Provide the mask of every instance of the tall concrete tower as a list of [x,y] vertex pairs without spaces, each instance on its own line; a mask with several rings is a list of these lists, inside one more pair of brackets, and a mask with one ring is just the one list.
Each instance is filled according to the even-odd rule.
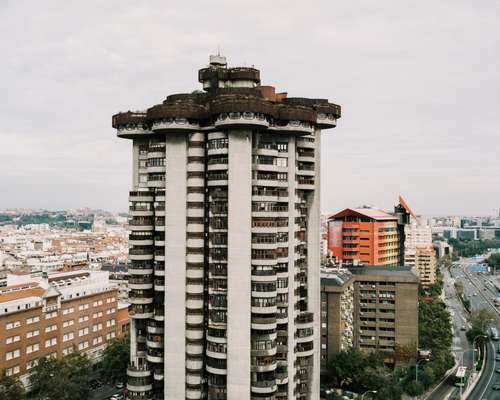
[[260,86],[260,71],[253,68],[228,68],[224,56],[211,56],[209,66],[200,70],[198,75],[204,91],[170,95],[164,102],[145,111],[120,113],[113,116],[113,125],[119,137],[133,140],[132,190],[130,194],[130,261],[129,272],[131,333],[131,350],[127,384],[131,399],[224,399],[251,400],[319,399],[320,348],[319,203],[320,136],[322,129],[334,128],[341,111],[339,106],[322,99],[291,98],[269,86]]

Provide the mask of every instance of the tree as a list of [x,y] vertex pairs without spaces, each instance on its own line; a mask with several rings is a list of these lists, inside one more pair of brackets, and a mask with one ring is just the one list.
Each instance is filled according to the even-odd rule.
[[130,343],[128,337],[116,339],[110,343],[104,351],[102,361],[99,370],[99,375],[107,382],[122,382],[126,380],[127,372],[127,368],[129,361]]
[[[472,342],[474,338],[481,335],[486,336],[488,335],[488,330],[493,324],[496,320],[496,315],[492,311],[483,308],[482,310],[476,311],[471,314],[470,320],[471,324],[471,328],[466,334],[468,340]],[[477,340],[482,341],[482,338]]]
[[6,375],[4,370],[0,376],[0,399],[17,400],[22,400],[26,399],[26,396],[24,387],[17,377],[9,376]]
[[30,399],[42,400],[62,400],[85,399],[89,398],[90,392],[90,383],[93,377],[92,365],[86,356],[78,353],[74,353],[61,359],[47,358],[40,359],[38,364],[34,369],[30,377],[31,390]]
[[330,375],[333,380],[335,385],[342,388],[351,386],[358,375],[360,375],[366,366],[365,364],[366,358],[365,354],[361,350],[354,348],[349,348],[348,350],[337,353],[333,358],[329,366]]
[[491,255],[485,260],[488,265],[493,269],[496,271],[497,268],[500,268],[500,253],[496,253]]
[[456,281],[454,284],[455,290],[458,296],[461,297],[463,296],[464,291],[464,287],[462,282],[460,281]]
[[433,355],[441,351],[449,351],[452,341],[453,336],[452,336],[450,316],[444,304],[440,303],[428,303],[420,300],[419,307],[419,347],[430,350]]

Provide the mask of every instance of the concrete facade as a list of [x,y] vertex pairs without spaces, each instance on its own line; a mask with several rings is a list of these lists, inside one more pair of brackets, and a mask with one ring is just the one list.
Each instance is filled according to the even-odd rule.
[[199,70],[199,80],[205,92],[171,95],[162,103],[142,112],[126,112],[112,117],[119,136],[133,140],[133,185],[130,195],[130,275],[134,284],[130,286],[131,318],[131,362],[128,385],[131,399],[273,399],[317,399],[319,395],[320,342],[319,287],[319,192],[320,138],[322,130],[335,127],[341,107],[320,99],[290,98],[269,86],[260,86],[260,72],[253,68],[228,68],[224,57],[213,56],[209,67]]
[[347,271],[340,272],[328,269],[322,274],[321,285],[323,311],[322,316],[322,327],[323,339],[322,353],[323,369],[341,347],[339,342],[347,329],[337,322],[342,319],[341,312],[342,303],[347,301],[340,296],[346,295],[352,298],[353,309],[352,328],[352,346],[369,351],[377,350],[386,353],[386,362],[397,362],[394,355],[398,348],[417,349],[418,345],[418,286],[419,280],[409,267],[389,268],[385,266],[350,267],[351,277],[338,279],[340,275],[346,275]]
[[109,341],[125,333],[127,321],[127,309],[119,307],[117,300],[118,291],[108,283],[107,272],[73,271],[75,272],[49,274],[47,278],[32,278],[27,274],[23,283],[0,288],[0,351],[1,367],[7,375],[16,375],[27,385],[30,369],[36,365],[39,359],[47,356],[59,358],[76,351],[84,352],[92,359],[98,360]]

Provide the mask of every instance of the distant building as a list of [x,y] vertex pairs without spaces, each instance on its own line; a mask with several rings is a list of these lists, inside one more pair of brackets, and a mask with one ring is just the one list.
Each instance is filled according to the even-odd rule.
[[478,229],[478,238],[484,240],[490,240],[495,239],[495,229],[489,229],[481,228],[483,229]]
[[457,229],[456,235],[457,233],[457,239],[466,240],[476,240],[478,239],[477,234],[477,230],[475,229]]
[[325,370],[333,355],[338,352],[353,346],[354,326],[354,279],[351,273],[346,269],[335,269],[330,273],[322,272],[321,280],[321,369]]
[[446,242],[444,241],[437,241],[433,243],[433,244],[437,257],[440,258],[446,256],[451,255],[453,251],[453,247]]
[[417,245],[415,255],[415,262],[414,266],[419,275],[421,285],[425,287],[437,283],[437,263],[436,254],[434,248],[432,244],[428,244],[426,245]]
[[331,256],[345,265],[354,265],[358,264],[394,266],[400,264],[399,255],[400,245],[398,231],[398,217],[377,209],[367,208],[348,208],[330,217],[328,228],[328,249]]
[[0,356],[1,364],[7,375],[18,375],[26,383],[29,372],[37,363],[39,359],[48,356],[58,358],[76,351],[84,352],[92,359],[99,359],[108,341],[125,333],[128,318],[126,308],[118,311],[117,290],[109,285],[107,272],[74,271],[70,272],[47,274],[43,277],[33,278],[27,275],[25,281],[16,285],[0,288]]
[[[418,349],[418,286],[419,280],[410,267],[367,266],[369,267],[352,267],[348,270],[324,269],[321,276],[322,316],[322,365],[324,369],[335,353],[342,349],[351,341],[354,347],[370,351],[376,350],[385,353],[387,363],[398,362],[395,352],[400,348]],[[352,310],[352,323],[350,323],[351,308]],[[345,274],[352,274],[350,278]],[[351,335],[350,339],[345,337]]]

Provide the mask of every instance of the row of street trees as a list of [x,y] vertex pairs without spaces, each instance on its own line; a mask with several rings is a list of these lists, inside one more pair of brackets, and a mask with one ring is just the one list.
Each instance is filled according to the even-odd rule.
[[94,366],[85,354],[79,353],[74,353],[60,359],[48,358],[41,358],[38,364],[32,371],[29,378],[30,386],[30,391],[28,396],[21,382],[17,378],[0,374],[0,399],[19,400],[62,400],[85,399],[90,398],[91,382],[95,380],[108,383],[112,383],[125,380],[129,354],[129,338],[120,338],[110,343],[103,353],[102,361]]

